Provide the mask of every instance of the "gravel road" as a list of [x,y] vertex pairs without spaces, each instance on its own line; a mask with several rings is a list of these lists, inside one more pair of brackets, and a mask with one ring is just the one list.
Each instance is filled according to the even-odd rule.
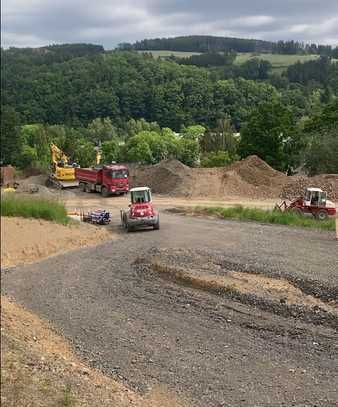
[[[221,252],[233,264],[248,270],[252,269],[268,275],[285,277],[312,293],[325,298],[326,293],[331,299],[337,292],[338,283],[337,262],[337,243],[334,239],[334,233],[276,226],[175,216],[162,213],[160,231],[143,231],[127,234],[120,232],[120,238],[91,249],[85,249],[48,259],[33,265],[11,269],[2,274],[2,292],[52,322],[56,329],[72,341],[74,347],[89,363],[142,392],[160,384],[174,391],[183,398],[188,398],[194,406],[334,406],[338,404],[337,385],[337,331],[332,327],[308,324],[297,318],[288,318],[231,299],[186,287],[144,274],[135,263],[136,258],[149,256],[153,248],[181,248]],[[119,230],[115,223],[108,227]]]

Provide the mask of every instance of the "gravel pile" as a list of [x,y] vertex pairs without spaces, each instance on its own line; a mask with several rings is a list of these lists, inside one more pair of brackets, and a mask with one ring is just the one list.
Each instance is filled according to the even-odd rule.
[[322,190],[327,192],[329,199],[336,201],[338,198],[338,175],[332,174],[334,175],[320,175],[313,177],[300,177],[298,176],[290,177],[288,182],[283,186],[280,193],[280,197],[284,199],[292,200],[298,197],[303,195],[305,190],[310,187],[321,188]]

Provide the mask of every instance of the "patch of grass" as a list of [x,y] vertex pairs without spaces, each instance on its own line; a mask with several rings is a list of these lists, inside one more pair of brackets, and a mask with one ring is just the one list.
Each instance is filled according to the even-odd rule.
[[276,224],[296,226],[314,228],[324,230],[335,231],[335,219],[328,219],[324,221],[319,221],[309,216],[302,216],[289,212],[282,212],[274,210],[266,210],[255,208],[246,208],[239,205],[227,208],[219,207],[198,207],[194,208],[194,213],[214,215],[220,218],[229,219],[256,221],[258,222]]
[[251,59],[256,58],[266,60],[270,62],[274,68],[285,68],[297,62],[305,62],[316,59],[320,57],[317,55],[300,55],[294,54],[290,55],[286,54],[278,54],[260,53],[262,54],[254,53],[238,53],[236,59],[234,63],[241,64]]
[[152,54],[154,58],[163,58],[168,57],[172,55],[179,58],[185,58],[189,57],[193,55],[199,55],[202,53],[196,52],[177,51],[165,50],[139,50],[138,52],[142,54],[143,53],[150,53]]
[[16,196],[15,194],[9,194],[2,196],[1,203],[1,216],[30,218],[43,219],[63,224],[67,224],[69,220],[65,206],[61,203],[57,201],[31,197]]

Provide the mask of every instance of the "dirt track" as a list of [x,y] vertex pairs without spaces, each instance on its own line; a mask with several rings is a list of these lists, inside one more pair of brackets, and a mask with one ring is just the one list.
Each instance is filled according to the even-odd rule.
[[[162,214],[160,232],[147,231],[121,235],[120,239],[92,249],[85,249],[28,266],[10,270],[3,275],[3,291],[51,322],[72,341],[75,349],[94,366],[135,388],[142,391],[160,383],[193,400],[192,406],[334,406],[337,402],[337,333],[334,328],[335,316],[330,323],[319,318],[314,325],[306,322],[313,309],[287,314],[253,301],[245,302],[227,295],[217,295],[163,279],[150,272],[141,260],[155,254],[154,249],[181,249],[181,257],[177,257],[177,266],[184,264],[187,256],[202,255],[218,259],[220,255],[227,260],[222,267],[240,271],[258,272],[268,276],[283,276],[309,293],[318,294],[323,300],[334,299],[337,293],[337,244],[332,233],[305,230],[287,227],[180,217]],[[110,228],[118,230],[117,220]]]

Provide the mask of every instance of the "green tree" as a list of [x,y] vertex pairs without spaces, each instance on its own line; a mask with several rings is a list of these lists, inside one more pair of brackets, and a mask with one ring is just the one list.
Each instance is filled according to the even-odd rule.
[[111,118],[106,118],[102,119],[98,118],[92,121],[88,126],[88,131],[90,140],[96,144],[109,140],[113,138],[117,138],[117,131],[116,127],[112,123]]
[[1,163],[6,164],[16,165],[20,156],[22,149],[22,140],[20,134],[20,117],[18,113],[12,107],[8,106],[2,106],[1,109]]
[[330,173],[334,174],[338,173],[338,126],[337,129],[329,129],[331,130],[324,129],[317,131],[311,135],[308,145],[305,151],[305,168],[307,169],[310,176],[323,173]]
[[241,139],[239,149],[241,156],[245,157],[253,154],[257,155],[268,163],[273,167],[279,170],[287,170],[294,165],[294,158],[292,153],[296,147],[295,144],[297,137],[296,127],[293,115],[290,109],[286,107],[279,102],[272,102],[260,105],[257,109],[252,112],[247,123],[243,128],[241,132]]
[[228,151],[219,151],[215,152],[212,152],[204,154],[201,160],[201,166],[204,167],[210,168],[215,167],[223,167],[228,165],[240,158],[237,156],[231,156]]
[[200,140],[204,135],[206,130],[205,127],[204,127],[200,125],[193,125],[187,127],[183,126],[181,130],[180,134],[183,138],[191,140],[200,141]]
[[95,146],[92,142],[85,140],[79,140],[78,144],[75,151],[75,161],[82,167],[88,167],[94,165],[96,157]]
[[183,163],[188,166],[193,167],[199,164],[200,154],[200,150],[199,143],[195,140],[190,139],[182,138],[179,143],[179,149],[177,157],[178,161],[179,160]]
[[110,163],[114,161],[118,161],[119,159],[120,152],[119,143],[117,139],[111,139],[113,140],[106,141],[102,143],[102,148],[101,146],[102,154],[102,163]]

